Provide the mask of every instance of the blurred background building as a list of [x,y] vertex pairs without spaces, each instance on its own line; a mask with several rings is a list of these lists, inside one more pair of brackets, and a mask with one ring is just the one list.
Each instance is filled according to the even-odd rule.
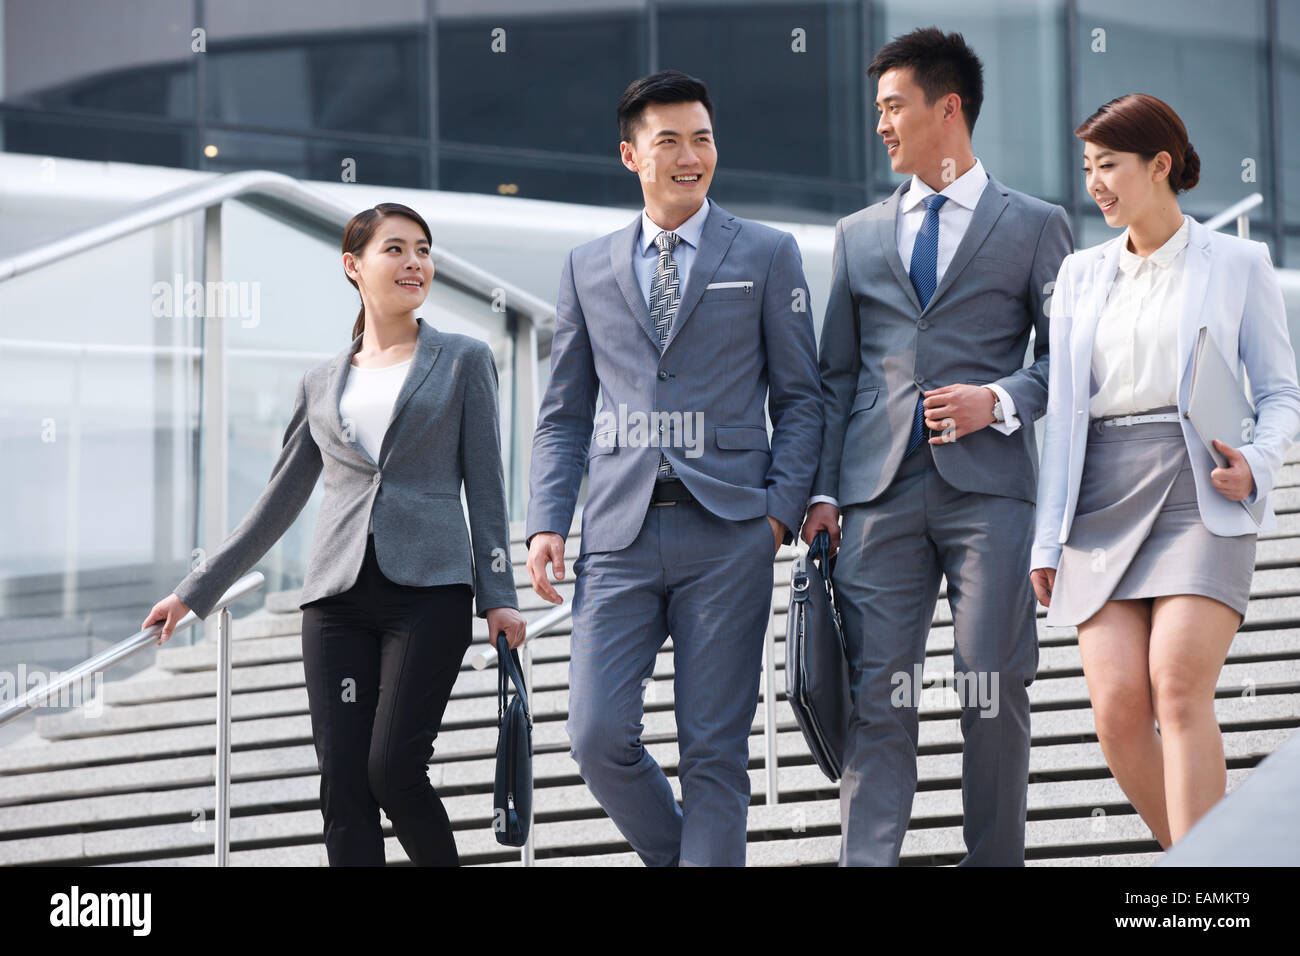
[[[1203,161],[1201,185],[1184,198],[1184,210],[1204,220],[1257,193],[1249,225],[1280,267],[1300,266],[1300,2],[1285,0],[822,0],[816,2],[611,0],[0,0],[0,502],[0,668],[18,659],[60,667],[125,634],[246,511],[266,483],[301,373],[346,346],[358,300],[341,275],[338,245],[345,216],[382,200],[406,201],[428,218],[441,248],[482,272],[447,267],[422,313],[438,327],[484,337],[498,353],[512,518],[523,518],[531,425],[545,380],[551,303],[566,249],[626,223],[641,206],[637,180],[618,163],[615,102],[631,79],[670,66],[705,79],[715,97],[719,169],[710,195],[731,211],[794,230],[804,253],[819,327],[835,219],[886,196],[897,185],[875,133],[874,84],[864,73],[873,51],[893,36],[930,23],[964,33],[985,62],[986,92],[974,149],[993,177],[1070,210],[1079,247],[1111,235],[1082,189],[1081,146],[1070,131],[1106,100],[1136,90],[1166,98],[1182,115]],[[304,183],[336,211],[251,191],[93,242],[47,247],[173,194],[185,197],[222,174],[257,170],[277,172]],[[271,591],[298,586],[304,569],[319,492],[261,565]],[[175,314],[177,285],[215,279],[234,284],[242,310],[224,315]],[[504,282],[516,293],[504,312],[492,300]]]
[[[888,193],[895,182],[874,132],[873,85],[864,72],[872,52],[892,36],[929,23],[962,32],[985,60],[987,92],[975,136],[976,151],[992,174],[1011,186],[1064,205],[1085,222],[1083,245],[1105,234],[1081,192],[1080,149],[1070,130],[1102,102],[1137,90],[1166,98],[1183,116],[1204,162],[1202,183],[1187,199],[1187,212],[1207,217],[1255,189],[1265,196],[1252,227],[1282,265],[1300,260],[1300,124],[1282,121],[1300,111],[1300,5],[1289,0],[791,0],[743,0],[372,0],[362,5],[330,0],[6,0],[0,4],[0,148],[10,152],[216,171],[276,169],[298,178],[339,182],[341,160],[352,157],[361,183],[632,207],[639,204],[638,186],[617,161],[614,104],[629,80],[662,67],[680,68],[707,81],[716,101],[721,172],[712,191],[719,202],[746,216],[828,223]],[[195,27],[205,30],[206,54],[191,53]]]

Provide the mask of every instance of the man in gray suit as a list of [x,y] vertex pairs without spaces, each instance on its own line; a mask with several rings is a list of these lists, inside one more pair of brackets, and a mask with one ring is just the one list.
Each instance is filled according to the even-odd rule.
[[[647,865],[744,865],[750,788],[747,765],[776,551],[797,534],[819,455],[822,418],[814,333],[799,250],[789,234],[732,216],[706,198],[716,161],[710,96],[701,82],[674,70],[632,82],[618,104],[622,161],[640,176],[645,208],[627,227],[570,251],[561,276],[550,378],[533,442],[527,527],[531,583],[544,599],[561,602],[546,573],[564,576],[564,545],[585,468],[590,468],[573,604],[568,731],[573,755],[592,793]],[[657,654],[670,633],[673,640],[673,692],[678,731],[681,809],[664,772],[641,744],[644,685],[652,679]],[[763,410],[766,401],[773,426],[770,441]],[[596,395],[602,403],[592,437]]]
[[[982,99],[982,64],[960,35],[928,28],[894,39],[877,54],[868,70],[878,81],[878,128],[896,172],[912,175],[888,199],[844,218],[836,226],[832,283],[819,351],[826,418],[821,460],[802,538],[826,528],[839,554],[833,576],[849,646],[853,703],[841,785],[842,865],[897,865],[909,821],[917,780],[918,710],[925,646],[943,574],[954,619],[954,688],[962,702],[964,864],[1023,865],[1030,730],[1028,691],[1037,669],[1036,605],[1028,577],[1038,462],[1033,422],[1045,413],[1048,372],[1048,311],[1045,299],[1072,241],[1065,210],[1006,188],[988,175],[972,152],[970,137]],[[1023,367],[1031,328],[1035,334],[1033,363]]]

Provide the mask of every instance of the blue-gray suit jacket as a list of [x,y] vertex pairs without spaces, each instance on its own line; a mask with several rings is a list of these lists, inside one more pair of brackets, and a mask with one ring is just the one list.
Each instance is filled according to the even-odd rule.
[[[568,533],[585,468],[590,468],[582,526],[583,551],[617,551],[633,543],[648,509],[661,450],[692,495],[710,512],[732,521],[771,515],[786,525],[785,543],[791,543],[800,528],[821,444],[822,414],[814,329],[799,250],[791,234],[733,216],[711,202],[700,243],[663,353],[632,264],[640,216],[624,228],[571,250],[562,270],[551,358],[551,374],[533,440],[526,533]],[[661,444],[654,424],[644,438],[619,422],[657,421],[672,433],[673,417],[703,423],[702,434],[681,445]],[[600,425],[593,431],[597,393],[601,400]],[[773,425],[770,440],[764,412],[765,403]]]
[[[396,399],[376,463],[340,419],[339,404],[351,359],[361,346],[362,335],[330,362],[313,367],[303,376],[280,454],[267,486],[245,518],[216,551],[178,585],[174,593],[201,618],[206,617],[222,594],[266,553],[300,513],[323,471],[325,487],[300,603],[344,592],[355,583],[363,561],[372,509],[376,559],[384,575],[396,584],[422,586],[467,583],[475,592],[478,617],[495,607],[518,607],[509,547],[508,514],[499,440],[498,379],[493,352],[484,342],[464,335],[439,332],[418,318],[418,340],[410,369]],[[463,482],[473,535],[472,548],[459,495]]]
[[[1011,397],[1021,426],[1008,436],[988,426],[950,443],[930,445],[936,468],[945,481],[961,491],[1006,496],[1033,502],[1036,498],[1038,455],[1033,423],[1046,412],[1049,367],[1049,302],[1059,267],[1073,245],[1064,209],[1011,189],[989,177],[967,229],[927,306],[923,309],[896,246],[896,214],[909,178],[888,198],[841,219],[836,228],[831,289],[821,336],[820,366],[825,403],[825,430],[814,494],[836,498],[840,507],[872,501],[889,487],[904,457],[921,391],[956,383],[1001,385]],[[1023,368],[1031,328],[1035,331],[1034,362]]]

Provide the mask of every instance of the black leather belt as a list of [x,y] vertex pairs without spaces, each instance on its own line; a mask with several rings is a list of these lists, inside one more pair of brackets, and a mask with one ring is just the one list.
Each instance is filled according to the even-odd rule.
[[651,506],[663,506],[672,505],[684,501],[694,501],[694,497],[679,478],[656,480],[652,494]]

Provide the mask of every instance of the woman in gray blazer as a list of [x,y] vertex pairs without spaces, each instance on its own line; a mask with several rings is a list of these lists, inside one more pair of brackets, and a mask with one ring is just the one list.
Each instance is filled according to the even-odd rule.
[[[188,610],[206,618],[221,595],[277,541],[301,511],[323,473],[325,488],[301,596],[303,664],[319,767],[325,839],[330,865],[384,865],[385,858],[379,811],[382,806],[408,856],[416,865],[457,865],[458,857],[448,816],[427,775],[427,761],[471,634],[473,599],[494,644],[502,631],[513,648],[523,643],[526,628],[516,600],[500,442],[496,367],[490,347],[475,338],[436,331],[415,314],[426,298],[433,275],[430,229],[418,213],[399,203],[384,203],[355,215],[343,232],[343,268],[363,300],[349,349],[304,374],[280,455],[266,489],[234,532],[148,614],[142,627],[162,622],[161,644]],[[473,544],[459,499],[463,483]]]

